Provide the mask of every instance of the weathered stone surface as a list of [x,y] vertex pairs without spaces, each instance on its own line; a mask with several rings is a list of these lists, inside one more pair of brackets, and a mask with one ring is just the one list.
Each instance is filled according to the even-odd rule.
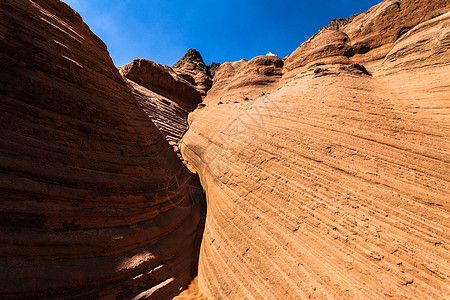
[[[174,64],[173,69],[180,76],[188,81],[193,84],[203,97],[206,96],[207,91],[211,88],[212,84],[212,78],[218,65],[214,62],[210,67],[205,64],[201,55],[196,49],[189,49],[185,55],[178,62]],[[213,68],[212,70],[213,74],[211,74],[211,67]]]
[[140,299],[144,298],[169,299],[189,282],[196,270],[202,216],[201,189],[143,110],[113,64],[104,45],[83,22],[80,16],[60,0],[5,0],[0,2],[0,196],[0,298],[71,298]]
[[415,1],[409,0],[392,0],[388,1],[384,1],[365,12],[355,17],[353,21],[341,29],[350,37],[352,48],[356,54],[365,54],[360,57],[358,55],[354,58],[361,62],[368,61],[374,61],[384,58],[390,50],[395,42],[404,34],[412,28],[425,21],[438,12],[447,12],[450,8],[450,2],[447,0],[433,0],[435,1],[419,0]]
[[201,95],[190,82],[178,75],[168,66],[164,66],[146,59],[135,59],[131,63],[126,65],[119,69],[122,76],[135,82],[144,87],[173,100],[187,111],[191,111],[196,108],[198,104],[202,101]]
[[449,1],[385,1],[348,22],[341,20],[312,37],[283,61],[270,55],[221,65],[214,77],[214,85],[203,102],[208,74],[188,59],[174,69],[139,58],[121,70],[126,80],[116,70],[102,41],[92,33],[76,13],[59,0],[5,0],[0,3],[0,195],[0,298],[140,298],[169,299],[188,283],[196,271],[198,249],[203,217],[200,186],[179,160],[163,137],[175,148],[187,127],[186,114],[198,107],[189,117],[190,128],[181,143],[183,155],[199,174],[208,197],[208,213],[199,266],[199,278],[178,299],[345,299],[445,299],[449,293],[450,162],[449,17]]
[[178,144],[184,134],[188,128],[187,120],[188,114],[191,111],[186,110],[171,99],[158,94],[146,88],[145,88],[130,80],[126,79],[136,98],[146,114],[151,118],[153,122],[157,127],[169,143],[174,149],[175,153],[182,159]]
[[206,105],[213,104],[248,101],[256,98],[276,88],[277,83],[282,74],[283,61],[278,56],[271,56],[263,55],[254,58],[250,61],[242,60],[234,62],[228,62],[221,65],[215,74],[213,87],[209,90],[207,98],[203,99]]
[[124,67],[118,68],[120,72],[124,77],[139,103],[149,117],[150,116],[155,124],[160,130],[174,149],[180,159],[182,159],[178,145],[188,126],[187,121],[188,113],[194,110],[200,103],[202,98],[211,87],[212,81],[209,75],[209,67],[206,66],[199,52],[195,49],[191,49],[172,68],[144,59],[137,59]]
[[[416,1],[404,0],[388,0],[376,5],[364,13],[359,14],[348,19],[337,20],[321,30],[296,49],[287,59],[285,63],[285,73],[308,65],[315,62],[336,63],[360,63],[367,67],[376,69],[390,51],[399,38],[415,26],[426,21],[437,14],[450,10],[450,3],[445,0],[430,1],[420,0]],[[291,78],[296,72],[286,77]]]
[[333,30],[322,30],[297,48],[287,59],[285,63],[285,71],[290,71],[297,68],[306,66],[312,62],[319,60],[322,62],[334,63],[338,62],[345,63],[349,61],[348,57],[354,56],[353,48],[349,44],[349,38],[345,33]]
[[[238,93],[255,93],[266,86],[258,86],[253,67],[251,76],[244,76],[245,61],[223,64],[215,76],[213,87],[204,100],[205,106],[189,115],[190,128],[182,140],[182,152],[199,173],[208,201],[207,221],[201,250],[198,281],[200,290],[211,299],[445,299],[450,292],[449,277],[450,206],[448,196],[450,189],[449,115],[450,103],[449,37],[448,14],[428,20],[436,9],[447,9],[448,1],[398,1],[400,8],[392,1],[384,1],[367,12],[358,16],[340,32],[325,30],[308,41],[286,60],[282,78],[273,83],[275,87],[248,101],[231,101]],[[402,23],[413,28],[395,42]],[[356,56],[345,55],[348,48],[355,49]],[[316,61],[325,63],[308,67]],[[219,103],[221,97],[231,99]],[[371,66],[367,73],[364,66]]]

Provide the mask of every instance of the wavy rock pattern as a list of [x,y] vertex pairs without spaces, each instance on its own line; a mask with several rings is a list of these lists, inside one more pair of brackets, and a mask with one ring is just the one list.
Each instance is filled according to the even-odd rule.
[[209,90],[207,98],[204,99],[204,104],[238,102],[250,100],[263,95],[268,92],[272,91],[281,77],[282,73],[283,61],[279,58],[275,56],[269,56],[263,55],[254,58],[250,61],[242,60],[235,62],[229,62],[222,64],[215,74],[213,87]]
[[0,198],[0,298],[96,298],[139,299],[144,298],[169,299],[188,283],[196,269],[202,214],[202,194],[198,184],[192,177],[146,114],[114,66],[105,46],[86,26],[79,15],[62,2],[55,0],[7,0],[0,3],[0,82]]
[[135,59],[134,61],[119,69],[122,76],[135,82],[142,86],[147,88],[159,94],[174,100],[187,111],[193,111],[202,100],[200,92],[190,83],[178,75],[168,66],[164,66],[146,59]]
[[432,1],[418,0],[386,0],[368,10],[367,12],[360,14],[354,18],[355,19],[341,30],[349,36],[355,54],[365,54],[361,57],[358,55],[353,59],[363,62],[372,62],[385,57],[392,47],[392,46],[401,36],[420,23],[424,22],[437,13],[447,12],[450,7],[448,0],[436,0]]
[[152,120],[169,143],[174,149],[175,153],[181,158],[178,145],[182,137],[188,128],[187,119],[189,111],[186,110],[171,99],[158,94],[148,89],[141,86],[130,80],[127,80],[128,83],[140,105],[144,111]]
[[[449,14],[427,21],[430,12],[425,1],[397,1],[401,5],[397,13],[403,16],[413,9],[416,22],[408,33],[395,43],[387,38],[382,60],[371,51],[353,56],[343,56],[334,46],[309,60],[314,49],[287,60],[283,76],[269,93],[248,99],[218,103],[218,96],[211,92],[204,101],[207,105],[189,115],[190,128],[182,141],[182,154],[198,171],[208,199],[208,210],[204,238],[200,254],[199,289],[211,299],[393,299],[445,299],[449,294],[450,189],[449,96]],[[226,87],[231,80],[219,75],[244,63],[237,62],[222,65],[216,76],[212,92],[220,86],[220,79]],[[352,45],[365,36],[347,33],[340,41],[330,36],[331,45]],[[308,63],[329,57],[327,64],[308,68]],[[448,2],[434,1],[433,8],[448,9]],[[370,64],[371,76],[355,61]],[[386,1],[368,11],[391,5],[391,1]],[[374,24],[386,15],[373,13]],[[397,27],[403,19],[399,17],[391,26]],[[250,85],[248,91],[258,90],[257,85]]]

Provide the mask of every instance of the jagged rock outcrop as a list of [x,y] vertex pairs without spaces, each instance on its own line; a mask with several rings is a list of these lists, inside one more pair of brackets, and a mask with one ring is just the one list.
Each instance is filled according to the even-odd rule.
[[202,96],[206,96],[207,91],[212,87],[212,78],[220,65],[219,63],[213,63],[208,66],[205,64],[201,55],[196,49],[189,49],[185,55],[178,62],[174,64],[173,69],[180,76],[184,78],[190,82],[195,85],[196,89],[200,92]]
[[216,72],[219,68],[221,65],[221,63],[212,62],[208,67],[209,67],[209,72],[212,78],[214,78]]
[[[449,1],[404,1],[383,1],[337,31],[323,30],[308,41],[285,60],[282,77],[278,74],[266,93],[258,95],[257,91],[266,87],[255,78],[255,68],[247,78],[243,70],[249,63],[245,61],[223,64],[215,75],[213,87],[204,100],[205,106],[189,115],[190,127],[181,143],[182,154],[199,173],[208,201],[208,213],[200,257],[198,282],[200,290],[211,299],[445,299],[450,292],[449,279],[450,205],[448,199],[450,189],[449,98],[450,46]],[[237,92],[250,95],[246,101],[231,101]],[[407,33],[397,38],[404,25],[411,27]],[[429,20],[438,10],[448,13]],[[220,97],[230,97],[228,101],[219,101]]]
[[[78,14],[59,0],[3,0],[0,5],[0,163],[0,298],[35,299],[43,298],[114,299],[171,299],[188,283],[196,271],[203,215],[201,187],[176,156],[164,138],[145,113],[130,89],[114,66],[103,42],[90,31]],[[197,105],[192,98],[188,105]]]
[[352,22],[355,17],[359,15],[360,14],[357,14],[353,15],[348,18],[335,18],[326,26],[321,29],[322,30],[334,30],[338,31],[344,26]]

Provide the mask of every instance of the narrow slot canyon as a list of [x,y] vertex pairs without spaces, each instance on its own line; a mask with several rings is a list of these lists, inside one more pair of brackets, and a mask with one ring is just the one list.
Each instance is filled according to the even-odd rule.
[[198,50],[191,49],[172,67],[138,57],[122,67],[115,66],[104,42],[95,35],[77,12],[60,0],[3,0],[0,7],[0,299],[166,299],[185,300],[234,299],[444,299],[450,293],[449,206],[450,180],[450,88],[450,4],[446,0],[386,0],[361,13],[345,19],[334,19],[283,59],[271,53],[237,61],[206,64]]

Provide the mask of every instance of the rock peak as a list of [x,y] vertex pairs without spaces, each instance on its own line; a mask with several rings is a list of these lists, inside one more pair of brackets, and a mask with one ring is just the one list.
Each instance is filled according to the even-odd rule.
[[195,65],[198,69],[204,70],[208,69],[201,55],[197,50],[198,49],[189,49],[186,53],[178,62],[174,64],[173,68],[179,68],[183,66],[183,65],[187,63],[191,63]]

